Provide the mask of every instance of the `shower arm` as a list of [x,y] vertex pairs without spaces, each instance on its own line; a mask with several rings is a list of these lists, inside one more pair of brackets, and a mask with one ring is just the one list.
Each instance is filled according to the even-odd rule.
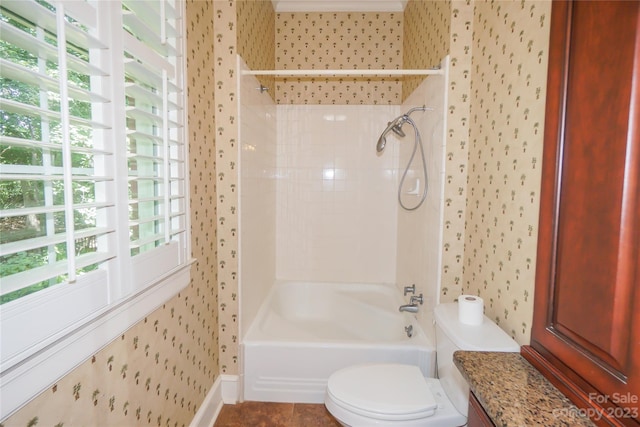
[[[412,108],[392,122],[389,123],[389,127],[384,131],[387,132],[395,126],[399,126],[400,127],[409,120],[409,116],[416,111],[420,111],[424,112],[428,110],[433,110],[432,108],[428,108],[424,105],[420,107],[416,107]],[[400,135],[403,136],[405,135]]]
[[[428,108],[424,105],[420,107],[416,107],[412,108],[406,112],[403,116],[407,116],[406,117],[410,116],[413,112],[417,111],[421,111],[423,112],[428,110]],[[430,108],[429,110],[431,110]]]

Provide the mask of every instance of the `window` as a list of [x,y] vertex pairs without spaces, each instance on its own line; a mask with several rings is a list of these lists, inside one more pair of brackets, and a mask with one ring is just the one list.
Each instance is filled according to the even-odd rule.
[[[188,283],[189,257],[186,166],[183,0],[64,1],[10,0],[0,3],[0,282],[2,418],[41,389],[26,384],[27,372],[44,360],[55,360],[52,351],[76,364],[131,325]],[[100,336],[96,344],[86,346],[81,337],[90,329]],[[68,371],[72,366],[53,366],[53,375]],[[43,388],[56,378],[35,381]],[[72,345],[78,345],[71,356],[65,353]],[[130,312],[136,303],[135,316]]]

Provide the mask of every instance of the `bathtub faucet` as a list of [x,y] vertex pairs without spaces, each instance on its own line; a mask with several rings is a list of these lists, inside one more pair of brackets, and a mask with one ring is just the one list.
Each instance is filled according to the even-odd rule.
[[400,313],[401,312],[406,311],[406,312],[417,313],[418,311],[418,304],[421,305],[423,304],[423,295],[421,292],[421,294],[417,296],[415,295],[411,296],[410,299],[410,303],[405,305],[401,305],[399,308]]
[[412,303],[410,304],[402,305],[399,307],[399,311],[402,312],[418,313],[418,306],[416,303]]

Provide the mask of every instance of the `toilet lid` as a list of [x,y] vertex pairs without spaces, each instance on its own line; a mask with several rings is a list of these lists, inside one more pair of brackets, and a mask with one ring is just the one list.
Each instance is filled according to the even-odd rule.
[[420,369],[416,366],[399,364],[370,364],[353,366],[341,370],[331,375],[328,381],[327,392],[334,402],[346,409],[364,416],[369,416],[386,420],[405,420],[429,417],[435,413],[437,404]]

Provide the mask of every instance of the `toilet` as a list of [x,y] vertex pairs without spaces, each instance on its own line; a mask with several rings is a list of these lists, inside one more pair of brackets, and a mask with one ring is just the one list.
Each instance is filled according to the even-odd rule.
[[335,372],[329,377],[325,397],[325,407],[341,425],[348,427],[368,427],[372,426],[393,427],[452,427],[465,425],[467,421],[469,386],[453,363],[453,353],[457,350],[511,352],[520,352],[519,345],[485,315],[481,325],[471,326],[458,322],[458,303],[436,305],[434,312],[438,379],[425,377],[417,366],[403,364],[381,363],[354,365]]

